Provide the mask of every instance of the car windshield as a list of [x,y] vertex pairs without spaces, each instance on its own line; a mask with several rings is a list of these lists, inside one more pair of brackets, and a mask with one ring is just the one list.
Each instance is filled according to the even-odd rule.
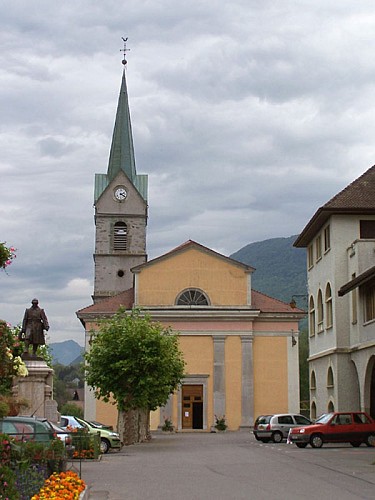
[[265,415],[267,416],[262,416],[258,417],[256,424],[267,424],[269,423],[272,416],[273,415]]
[[325,424],[332,418],[333,414],[334,413],[327,413],[329,414],[324,414],[319,417],[316,421],[315,423],[320,424]]

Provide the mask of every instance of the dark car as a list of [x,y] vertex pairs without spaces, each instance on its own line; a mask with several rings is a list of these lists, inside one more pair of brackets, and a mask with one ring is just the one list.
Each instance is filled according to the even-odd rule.
[[25,441],[33,440],[35,441],[47,443],[56,438],[55,432],[48,420],[43,418],[20,416],[9,416],[0,419],[0,432],[14,437],[16,440]]
[[253,434],[258,441],[267,442],[271,440],[275,443],[280,443],[282,440],[287,438],[290,429],[294,427],[298,427],[302,425],[307,425],[312,424],[310,420],[302,415],[298,414],[276,414],[274,415],[262,415],[257,418],[254,425]]
[[291,429],[288,438],[288,442],[295,443],[297,447],[304,448],[309,444],[314,448],[318,448],[322,447],[323,443],[343,443],[347,442],[356,447],[364,443],[370,446],[375,446],[375,422],[366,412],[332,412],[321,416],[314,424],[307,426],[299,427]]

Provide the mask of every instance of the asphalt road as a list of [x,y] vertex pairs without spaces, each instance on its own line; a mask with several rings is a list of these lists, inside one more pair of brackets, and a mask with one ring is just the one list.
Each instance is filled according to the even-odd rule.
[[227,432],[218,434],[200,433],[154,434],[152,442],[123,448],[120,452],[110,452],[99,461],[82,463],[82,477],[89,486],[89,500],[171,500],[278,499],[335,499],[346,500],[375,498],[375,448],[360,447],[355,449],[348,445],[325,445],[320,449],[299,449],[295,445],[279,444],[264,444],[257,442],[249,432]]

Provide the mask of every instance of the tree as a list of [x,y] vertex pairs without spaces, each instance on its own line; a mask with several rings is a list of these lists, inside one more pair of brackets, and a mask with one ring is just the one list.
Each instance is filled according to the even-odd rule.
[[127,312],[122,308],[113,317],[102,321],[98,331],[93,337],[90,351],[85,356],[87,363],[87,383],[93,387],[96,399],[102,398],[106,403],[113,398],[119,412],[118,430],[125,445],[150,440],[149,419],[149,412],[166,404],[169,396],[178,386],[184,374],[184,360],[178,345],[178,335],[159,323],[153,322],[149,316],[136,309]]
[[309,372],[308,361],[309,351],[308,332],[306,328],[301,330],[299,338],[299,358],[300,364],[299,368],[300,386],[300,394],[301,410],[309,416]]

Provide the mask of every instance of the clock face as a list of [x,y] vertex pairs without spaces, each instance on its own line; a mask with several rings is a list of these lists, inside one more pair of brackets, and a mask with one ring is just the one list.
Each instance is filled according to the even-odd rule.
[[115,198],[119,201],[121,201],[125,200],[127,196],[127,192],[125,188],[123,187],[117,187],[115,190],[114,194]]

